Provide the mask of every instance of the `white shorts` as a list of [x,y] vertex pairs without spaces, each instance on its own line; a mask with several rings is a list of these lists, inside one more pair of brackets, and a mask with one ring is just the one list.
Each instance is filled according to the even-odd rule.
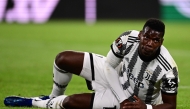
[[[95,95],[93,101],[92,108],[95,109],[118,109],[120,108],[120,104],[116,98],[115,96],[110,89],[110,88],[106,79],[104,71],[104,66],[106,57],[104,57],[104,56],[92,53],[89,53],[85,52],[83,66],[83,70],[82,68],[81,75],[79,75],[83,77],[87,80],[87,84],[88,88],[95,91]],[[120,70],[120,66],[119,67],[118,65],[117,70]]]

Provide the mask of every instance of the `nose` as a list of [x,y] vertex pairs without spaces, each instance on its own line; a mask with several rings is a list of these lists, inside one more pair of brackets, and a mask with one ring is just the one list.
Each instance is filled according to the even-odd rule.
[[153,40],[148,40],[147,44],[148,46],[152,46],[153,42]]

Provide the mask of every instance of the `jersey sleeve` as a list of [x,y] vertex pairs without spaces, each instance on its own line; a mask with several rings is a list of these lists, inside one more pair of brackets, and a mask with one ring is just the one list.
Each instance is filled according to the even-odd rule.
[[[119,103],[123,102],[124,100],[130,98],[128,97],[132,96],[125,93],[124,92],[119,80],[119,76],[117,71],[115,69],[119,64],[122,60],[122,59],[124,56],[126,52],[127,46],[128,46],[127,43],[129,35],[131,35],[132,31],[127,31],[122,34],[113,42],[111,46],[111,50],[108,53],[106,57],[107,57],[106,59],[105,66],[104,70],[106,78],[110,86],[110,88],[116,97],[118,99]],[[132,32],[136,35],[137,32]],[[133,38],[136,39],[136,37]]]
[[172,69],[167,72],[163,77],[162,79],[161,90],[163,93],[172,94],[177,94],[178,88],[179,78],[178,74],[178,70],[177,66],[173,60],[172,58],[172,63],[170,63],[172,68]]
[[109,63],[113,68],[117,67],[117,66],[121,61],[124,56],[129,52],[132,47],[132,44],[136,41],[138,34],[137,36],[138,32],[139,31],[133,30],[129,30],[131,31],[127,31],[123,33],[113,42],[111,46],[111,50],[108,53],[106,57],[107,57],[107,62],[109,62]]
[[108,53],[106,57],[107,57],[105,63],[104,71],[105,73],[106,78],[109,84],[110,88],[120,103],[122,102],[129,97],[129,96],[125,94],[123,90],[119,81],[119,76],[116,70],[115,69],[119,64],[121,61],[124,55],[124,50],[126,46],[125,46],[127,39],[128,34],[129,34],[132,32],[130,31],[126,32],[125,32],[118,37],[113,43],[111,46],[111,49]]
[[[166,74],[162,80],[162,84],[161,89],[163,93],[173,94],[177,94],[178,84],[178,77],[174,76],[170,77],[172,76],[167,77],[169,76],[167,75]],[[175,69],[176,68],[172,69],[175,70]],[[172,72],[171,70],[170,74]]]
[[124,54],[125,55],[127,47],[130,45],[128,43],[127,45],[129,35],[130,35],[132,31],[127,31],[122,34],[113,42],[111,46],[111,51],[112,49],[113,54],[119,58],[123,58]]

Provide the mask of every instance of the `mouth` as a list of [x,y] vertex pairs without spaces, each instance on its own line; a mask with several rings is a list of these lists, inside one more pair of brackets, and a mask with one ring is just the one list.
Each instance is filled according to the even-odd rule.
[[147,46],[144,46],[143,49],[143,53],[145,56],[149,56],[153,54],[153,49]]
[[146,52],[152,52],[153,50],[151,47],[145,46],[144,49]]

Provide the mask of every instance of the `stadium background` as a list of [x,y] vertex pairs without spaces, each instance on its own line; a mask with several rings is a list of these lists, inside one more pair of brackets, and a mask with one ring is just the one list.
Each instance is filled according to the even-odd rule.
[[0,21],[12,22],[27,23],[33,21],[31,22],[39,23],[43,23],[49,20],[50,19],[84,19],[88,22],[89,21],[95,21],[101,19],[110,19],[114,20],[125,19],[123,20],[132,19],[143,19],[153,17],[171,20],[171,19],[180,20],[185,20],[183,19],[189,20],[190,18],[190,5],[189,0],[151,0],[153,1],[147,0],[140,1],[138,0],[103,0],[105,1],[99,0],[43,0],[33,0],[35,1],[29,0],[1,0],[0,3]]
[[[36,96],[44,94],[46,95],[50,93],[52,85],[52,67],[53,61],[57,53],[64,50],[72,50],[93,52],[106,55],[113,40],[124,31],[131,29],[135,29],[140,30],[146,19],[152,17],[160,18],[166,23],[166,32],[164,44],[168,49],[178,65],[179,70],[180,81],[178,99],[178,109],[186,109],[190,108],[189,91],[190,91],[189,68],[190,40],[189,36],[190,24],[190,0],[145,0],[141,1],[137,0],[0,0],[0,75],[0,109],[9,109],[3,105],[3,98],[9,95]],[[68,87],[66,94],[89,92],[86,87],[84,80],[74,75],[71,83]]]

